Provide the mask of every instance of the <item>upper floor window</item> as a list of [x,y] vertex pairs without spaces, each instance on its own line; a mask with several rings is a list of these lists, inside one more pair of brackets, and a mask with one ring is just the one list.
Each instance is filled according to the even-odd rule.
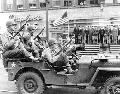
[[52,0],[52,6],[56,7],[57,5],[58,7],[62,4],[61,3],[60,1],[62,0]]
[[7,0],[7,10],[12,10],[13,6],[13,0]]
[[16,5],[17,3],[17,9],[24,9],[24,4],[23,0],[17,0]]
[[119,4],[120,2],[120,0],[105,0],[105,4],[114,5]]
[[64,0],[64,6],[72,6],[72,0]]
[[82,5],[80,6],[85,5],[86,5],[86,0],[78,0],[78,5]]
[[105,3],[110,4],[110,3],[113,4],[113,0],[105,0]]
[[36,0],[29,0],[29,8],[37,8]]
[[90,0],[90,4],[95,4],[95,5],[99,4],[99,0]]
[[117,3],[120,3],[120,0],[117,0]]
[[45,8],[46,7],[46,3],[45,0],[39,0],[40,9],[41,8]]

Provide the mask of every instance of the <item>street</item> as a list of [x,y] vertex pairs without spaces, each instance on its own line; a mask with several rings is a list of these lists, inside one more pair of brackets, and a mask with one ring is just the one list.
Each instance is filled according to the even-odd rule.
[[[0,94],[17,94],[16,86],[15,86],[14,82],[12,82],[8,81],[8,78],[7,73],[4,68],[2,64],[2,60],[0,60]],[[45,94],[94,94],[95,90],[88,89],[82,90],[81,90],[77,88],[62,88],[54,87],[52,88],[48,88],[45,92]]]

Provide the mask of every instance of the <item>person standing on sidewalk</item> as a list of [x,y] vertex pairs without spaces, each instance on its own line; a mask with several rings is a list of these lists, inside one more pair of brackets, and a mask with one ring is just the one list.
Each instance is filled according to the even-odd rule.
[[75,44],[78,44],[79,40],[78,36],[79,38],[79,29],[78,25],[75,25],[73,33],[74,33],[75,37]]

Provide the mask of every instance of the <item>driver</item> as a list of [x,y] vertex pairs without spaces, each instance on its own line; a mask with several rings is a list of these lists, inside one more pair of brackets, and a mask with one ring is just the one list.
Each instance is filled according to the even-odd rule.
[[54,66],[63,67],[61,66],[66,66],[67,68],[67,72],[65,73],[71,73],[69,74],[74,73],[75,73],[74,69],[73,71],[70,64],[69,65],[69,61],[66,55],[67,54],[65,54],[62,52],[57,55],[55,54],[60,51],[60,46],[57,46],[57,45],[54,40],[49,40],[48,44],[48,48],[44,49],[44,51],[42,53],[42,57],[48,58],[46,59],[54,65]]

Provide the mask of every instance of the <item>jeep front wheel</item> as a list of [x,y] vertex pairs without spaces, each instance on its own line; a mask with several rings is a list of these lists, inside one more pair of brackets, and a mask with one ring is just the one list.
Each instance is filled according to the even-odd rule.
[[120,94],[120,77],[114,77],[110,79],[106,82],[106,83],[102,91],[101,90],[101,94]]
[[28,72],[24,73],[18,78],[17,82],[17,86],[18,94],[43,94],[45,87],[45,85],[41,77],[37,74],[33,72]]

